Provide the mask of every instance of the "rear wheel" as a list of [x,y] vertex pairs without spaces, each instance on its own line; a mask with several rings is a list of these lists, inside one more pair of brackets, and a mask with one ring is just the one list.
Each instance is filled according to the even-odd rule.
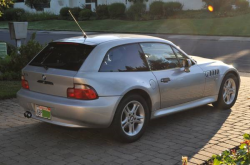
[[117,109],[115,116],[114,115],[113,127],[115,130],[120,141],[121,140],[127,142],[133,142],[137,140],[142,136],[149,121],[149,110],[146,101],[139,95],[132,94],[124,98],[120,103]]
[[226,109],[230,109],[235,103],[237,98],[239,87],[239,81],[237,77],[234,74],[230,73],[228,74],[227,74],[223,80],[220,88],[220,92],[219,93],[217,102],[213,103],[213,106],[217,108]]

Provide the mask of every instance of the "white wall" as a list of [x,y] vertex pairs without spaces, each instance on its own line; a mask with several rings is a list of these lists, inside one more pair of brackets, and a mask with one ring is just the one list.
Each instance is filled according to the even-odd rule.
[[50,8],[45,8],[44,11],[46,12],[55,13],[53,14],[58,14],[60,13],[60,9],[64,7],[80,7],[85,4],[85,1],[81,0],[51,0],[50,4]]
[[[183,10],[199,10],[203,8],[205,4],[206,3],[202,2],[202,0],[174,0],[172,1],[177,1],[183,4],[184,6],[183,5]],[[169,1],[171,0],[167,0]]]
[[60,13],[60,9],[64,7],[69,6],[69,1],[65,0],[51,0],[50,4],[50,8],[45,8],[44,11],[46,12],[55,13],[53,14],[58,14]]
[[[203,8],[205,4],[205,3],[201,1],[203,0],[161,0],[164,2],[170,2],[174,1],[175,2],[179,2],[183,4],[184,6],[183,5],[183,10],[199,10]],[[153,0],[148,0],[151,1]]]

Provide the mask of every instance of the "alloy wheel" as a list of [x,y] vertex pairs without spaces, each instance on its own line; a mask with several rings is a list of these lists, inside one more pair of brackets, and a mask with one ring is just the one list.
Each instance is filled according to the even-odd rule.
[[234,80],[235,79],[230,78],[226,80],[223,88],[223,99],[225,103],[229,105],[230,104],[234,101],[236,94],[236,84]]
[[143,127],[145,119],[145,111],[141,103],[137,101],[131,101],[125,106],[121,114],[121,125],[123,132],[129,136],[134,136],[138,134]]

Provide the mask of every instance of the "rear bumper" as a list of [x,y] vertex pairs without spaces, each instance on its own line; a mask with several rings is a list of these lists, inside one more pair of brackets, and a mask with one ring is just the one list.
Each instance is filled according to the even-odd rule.
[[[111,124],[116,108],[121,96],[104,97],[100,97],[96,100],[78,100],[55,96],[38,93],[23,89],[18,91],[17,96],[19,104],[23,107],[25,111],[29,110],[32,114],[32,118],[53,124],[69,127],[97,128],[103,128],[107,127]],[[51,119],[46,119],[35,116],[35,109],[36,105],[46,106],[51,108]]]

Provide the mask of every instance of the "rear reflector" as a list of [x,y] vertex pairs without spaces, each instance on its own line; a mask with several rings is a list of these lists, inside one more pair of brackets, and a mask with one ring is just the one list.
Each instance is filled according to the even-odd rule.
[[29,89],[29,85],[27,80],[25,80],[24,76],[21,77],[22,81],[22,87],[25,89]]
[[67,96],[68,98],[72,98],[84,100],[93,100],[98,98],[98,96],[96,92],[92,87],[85,85],[75,84],[74,88],[68,88],[67,91]]

